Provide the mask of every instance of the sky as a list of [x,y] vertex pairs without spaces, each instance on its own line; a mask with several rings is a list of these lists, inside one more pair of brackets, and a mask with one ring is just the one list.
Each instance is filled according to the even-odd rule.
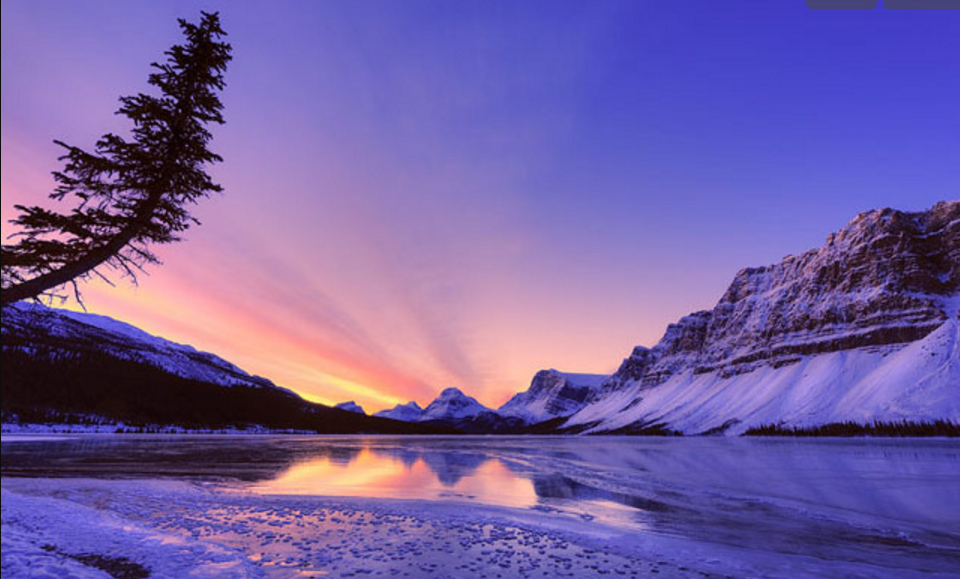
[[147,90],[148,65],[180,38],[175,19],[218,9],[234,50],[223,98],[227,123],[215,130],[212,148],[226,159],[210,171],[226,190],[196,207],[203,225],[188,232],[187,241],[159,249],[163,263],[134,285],[92,283],[83,288],[87,308],[210,352],[321,403],[355,400],[371,412],[413,399],[425,406],[444,387],[457,386],[491,407],[501,405],[541,368],[610,374],[635,345],[655,345],[667,324],[692,311],[713,307],[737,271],[810,249],[862,211],[885,206],[915,211],[960,195],[960,16],[957,12],[809,11],[802,1],[401,2],[332,0],[303,2],[59,1],[2,3],[2,234],[10,235],[14,203],[43,204],[58,164],[53,138],[88,148],[103,133],[130,128],[114,113],[118,97]]

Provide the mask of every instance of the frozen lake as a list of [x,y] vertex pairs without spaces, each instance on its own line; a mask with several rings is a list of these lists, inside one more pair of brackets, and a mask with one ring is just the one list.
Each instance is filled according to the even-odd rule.
[[[238,559],[225,576],[372,576],[544,577],[600,574],[670,577],[837,576],[864,577],[960,577],[960,441],[919,439],[803,439],[564,437],[399,437],[66,435],[35,438],[3,436],[4,577],[9,553],[30,547],[10,540],[30,543],[29,533],[10,525],[32,512],[54,524],[76,507],[85,526],[91,512],[137,526],[147,537],[137,543],[117,538],[110,551],[141,562],[159,577],[170,560],[143,546],[155,532],[198,542],[191,547],[232,552]],[[106,550],[88,534],[49,538],[71,546],[63,552]]]

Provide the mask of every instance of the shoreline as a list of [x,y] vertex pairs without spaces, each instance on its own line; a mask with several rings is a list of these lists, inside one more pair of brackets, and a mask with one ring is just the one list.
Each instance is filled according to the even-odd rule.
[[[55,557],[55,553],[109,554],[150,570],[150,577],[183,576],[194,572],[210,578],[293,577],[285,570],[296,570],[298,577],[410,576],[515,577],[578,577],[599,574],[630,577],[656,576],[668,579],[727,579],[758,576],[781,579],[815,578],[841,572],[876,577],[899,577],[906,569],[843,561],[826,561],[813,556],[758,550],[613,527],[604,523],[558,516],[554,513],[453,501],[258,494],[185,481],[74,479],[14,479],[2,477],[4,561],[29,552],[34,559]],[[50,563],[62,571],[69,562],[62,557]],[[924,576],[938,578],[950,575],[932,570]],[[80,572],[63,577],[87,578]]]
[[877,429],[871,426],[862,426],[858,429],[851,428],[849,424],[834,423],[806,428],[771,426],[759,427],[738,435],[729,435],[720,433],[682,434],[646,433],[603,433],[586,435],[569,433],[492,433],[390,434],[355,432],[333,433],[320,433],[309,430],[257,428],[241,429],[189,429],[173,427],[135,427],[121,424],[113,425],[32,424],[24,425],[6,423],[0,426],[0,435],[11,440],[15,437],[54,435],[67,435],[190,436],[309,436],[332,437],[341,436],[426,437],[433,438],[456,437],[519,437],[528,438],[561,437],[577,438],[588,437],[605,437],[654,439],[687,438],[810,439],[953,439],[960,438],[960,424],[949,421],[940,421],[941,426],[936,426],[932,423],[917,423],[918,427],[898,432],[893,429]]

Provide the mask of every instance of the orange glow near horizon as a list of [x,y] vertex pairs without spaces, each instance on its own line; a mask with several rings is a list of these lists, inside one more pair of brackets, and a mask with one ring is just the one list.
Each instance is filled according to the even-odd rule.
[[[312,401],[330,405],[353,399],[371,413],[412,399],[425,407],[444,387],[457,386],[490,407],[497,407],[526,386],[539,367],[562,366],[552,360],[566,358],[555,342],[565,332],[560,319],[541,317],[542,323],[526,325],[523,335],[504,341],[501,329],[524,317],[517,308],[528,311],[528,319],[551,300],[552,296],[531,296],[535,302],[498,303],[505,291],[496,285],[470,298],[474,305],[440,314],[406,289],[390,285],[391,268],[362,272],[377,281],[372,292],[363,276],[348,280],[346,275],[320,280],[305,277],[301,265],[270,261],[279,272],[256,272],[258,256],[237,245],[230,214],[203,216],[204,226],[188,232],[188,241],[160,249],[164,264],[153,268],[134,285],[117,277],[114,288],[97,280],[83,285],[84,304],[91,313],[108,315],[159,336],[211,352]],[[15,232],[8,222],[14,203],[41,203],[52,185],[47,175],[54,162],[4,140],[3,183],[3,235]],[[600,364],[572,369],[609,372],[616,363],[597,344],[591,357]],[[459,324],[449,325],[467,314],[484,318],[489,326],[456,329]],[[281,241],[258,243],[256,251],[283,253]],[[207,200],[200,210],[214,211],[229,198]],[[71,298],[60,306],[79,311],[84,309]],[[248,222],[242,229],[255,232],[260,225]],[[313,284],[322,288],[322,294],[312,294]],[[611,351],[623,350],[607,340]],[[477,351],[461,350],[468,343]]]
[[[266,3],[244,5],[213,0],[206,10],[219,10],[234,51],[223,94],[225,125],[213,127],[210,148],[224,159],[209,172],[225,190],[190,209],[203,224],[184,233],[184,241],[155,249],[163,261],[134,285],[121,278],[83,285],[87,309],[214,354],[311,400],[331,404],[353,399],[371,413],[412,399],[425,407],[443,388],[456,387],[494,409],[527,386],[540,369],[609,374],[636,345],[653,346],[669,324],[694,311],[713,308],[736,272],[815,247],[859,212],[885,205],[913,211],[956,196],[957,116],[954,95],[942,85],[957,61],[944,46],[957,42],[948,22],[873,11],[909,42],[892,43],[867,22],[847,29],[786,7],[738,12],[707,2],[693,19],[673,2],[574,3],[544,11],[534,3],[506,3],[499,9],[388,3],[373,11],[363,2],[306,2],[293,10]],[[2,234],[9,236],[15,204],[50,206],[51,172],[61,167],[54,138],[88,150],[104,133],[129,134],[128,119],[114,114],[118,97],[148,90],[149,65],[181,38],[175,18],[195,19],[198,10],[175,3],[4,2],[3,6],[3,101],[0,140]],[[883,63],[915,61],[921,67],[890,67]],[[719,46],[718,59],[701,58]]]
[[[143,287],[127,292],[94,283],[84,291],[85,301],[111,312],[113,316],[155,334],[211,352],[237,364],[249,372],[269,378],[278,385],[292,389],[308,400],[329,405],[348,399],[354,399],[371,408],[385,408],[407,401],[376,387],[385,382],[415,388],[420,385],[411,377],[400,375],[371,361],[354,358],[348,351],[339,355],[321,350],[309,338],[298,334],[295,328],[288,331],[276,324],[270,324],[260,317],[221,301],[213,300],[179,287],[171,287],[166,284],[147,290]],[[68,309],[83,311],[79,304],[71,300],[65,305]],[[329,373],[319,368],[332,368]],[[169,296],[190,296],[177,299]]]

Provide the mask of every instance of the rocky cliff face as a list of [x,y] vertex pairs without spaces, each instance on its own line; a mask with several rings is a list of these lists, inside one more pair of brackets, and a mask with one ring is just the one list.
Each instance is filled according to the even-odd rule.
[[[958,317],[957,306],[960,289],[960,201],[947,201],[917,213],[883,209],[861,213],[841,230],[828,236],[824,245],[773,265],[740,270],[714,309],[691,314],[669,326],[660,342],[652,348],[637,347],[593,397],[591,403],[607,400],[606,412],[619,412],[614,406],[640,405],[645,393],[668,383],[717,380],[736,381],[737,377],[769,372],[804,366],[818,356],[856,351],[884,356],[925,339]],[[950,348],[951,332],[947,329],[942,337],[930,338],[937,348]],[[937,352],[929,356],[944,354],[947,366],[956,366],[951,351]],[[842,368],[839,375],[823,374],[820,379],[843,382]],[[587,411],[572,422],[586,423],[585,416],[600,417]]]
[[537,371],[528,390],[518,393],[497,410],[502,416],[511,416],[523,419],[526,423],[535,423],[572,414],[584,406],[607,376],[601,375],[564,373],[553,369]]
[[715,371],[728,376],[748,372],[762,365],[777,367],[800,361],[800,356],[866,347],[908,343],[923,338],[945,322],[949,312],[943,307],[943,299],[960,292],[960,201],[941,202],[926,212],[913,213],[884,209],[862,213],[839,232],[830,234],[822,247],[786,258],[778,264],[740,270],[714,310],[696,312],[669,326],[662,340],[652,349],[637,347],[604,386],[605,393],[631,382],[639,381],[650,388],[685,370],[702,373]]

